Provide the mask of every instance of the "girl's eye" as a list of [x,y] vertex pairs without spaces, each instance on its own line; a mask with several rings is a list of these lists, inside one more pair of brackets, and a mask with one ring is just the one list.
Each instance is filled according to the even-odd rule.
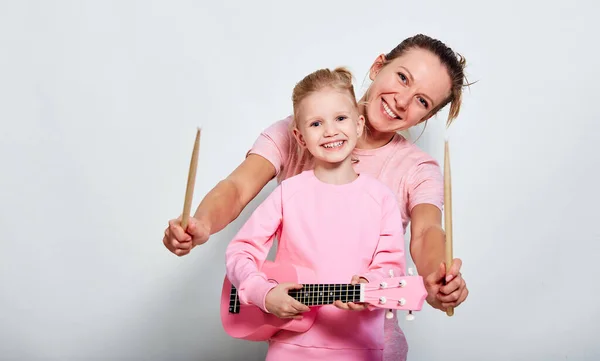
[[407,81],[407,77],[402,73],[398,73],[400,80],[404,83],[408,82]]
[[345,116],[338,116],[337,119],[338,121],[342,121],[344,120],[348,118]]
[[420,97],[418,99],[421,104],[426,108],[428,108],[428,103],[424,98]]
[[320,125],[319,124],[319,122],[317,121],[315,121],[311,123],[310,124],[311,127],[316,126]]

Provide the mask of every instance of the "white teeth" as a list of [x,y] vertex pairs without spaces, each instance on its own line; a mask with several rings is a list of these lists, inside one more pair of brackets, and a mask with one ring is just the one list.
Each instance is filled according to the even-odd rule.
[[392,118],[397,118],[398,116],[394,113],[392,111],[385,102],[382,102],[383,106],[384,109],[387,114]]
[[343,143],[343,141],[337,141],[339,142],[327,143],[329,144],[324,144],[323,147],[328,148],[333,148],[341,146]]

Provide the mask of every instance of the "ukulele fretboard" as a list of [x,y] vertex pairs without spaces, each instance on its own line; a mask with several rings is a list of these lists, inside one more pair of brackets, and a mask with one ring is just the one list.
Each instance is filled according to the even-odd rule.
[[360,302],[361,290],[360,285],[342,284],[304,284],[302,289],[296,290],[290,290],[288,293],[291,297],[308,306],[312,306],[332,304],[337,300],[344,302],[342,303],[353,302]]
[[[350,284],[303,284],[303,289],[291,290],[287,293],[295,299],[307,306],[313,306],[333,304],[337,299],[344,303],[351,302],[361,302],[361,284],[354,285]],[[232,284],[230,293],[229,310],[230,313],[240,313],[240,303],[237,289]]]

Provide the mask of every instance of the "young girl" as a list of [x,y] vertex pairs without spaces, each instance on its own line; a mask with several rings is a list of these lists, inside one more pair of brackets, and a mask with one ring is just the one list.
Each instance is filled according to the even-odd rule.
[[[297,84],[293,93],[294,121],[292,130],[298,145],[305,150],[314,163],[314,168],[284,180],[253,213],[228,246],[226,253],[227,276],[237,289],[242,304],[250,304],[282,318],[296,318],[310,309],[289,296],[287,291],[302,286],[294,284],[277,284],[267,279],[260,269],[276,235],[279,241],[276,262],[283,262],[310,268],[316,273],[317,283],[377,282],[389,276],[391,270],[395,276],[404,274],[405,260],[402,217],[394,193],[381,182],[369,175],[356,173],[352,165],[351,153],[363,131],[364,119],[359,113],[353,89],[351,73],[342,68],[333,70],[323,69],[310,74]],[[366,361],[383,359],[385,309],[366,310],[364,305],[346,304],[336,301],[335,305],[320,306],[313,327],[303,333],[280,331],[270,341],[267,360],[325,360]]]

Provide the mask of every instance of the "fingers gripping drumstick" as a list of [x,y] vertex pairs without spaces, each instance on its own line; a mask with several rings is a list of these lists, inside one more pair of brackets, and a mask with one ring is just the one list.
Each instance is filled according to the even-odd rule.
[[[451,193],[452,189],[451,184],[451,177],[449,155],[449,150],[448,141],[446,138],[445,144],[444,167],[444,202],[445,230],[446,240],[445,242],[446,248],[445,252],[446,256],[446,272],[448,272],[452,264],[453,259],[452,240],[452,200]],[[446,314],[449,316],[453,316],[454,312],[454,307],[447,307]]]
[[197,165],[199,149],[201,129],[197,127],[197,131],[193,150],[189,170],[183,211],[181,223],[183,229],[186,230],[190,214],[196,177]]

